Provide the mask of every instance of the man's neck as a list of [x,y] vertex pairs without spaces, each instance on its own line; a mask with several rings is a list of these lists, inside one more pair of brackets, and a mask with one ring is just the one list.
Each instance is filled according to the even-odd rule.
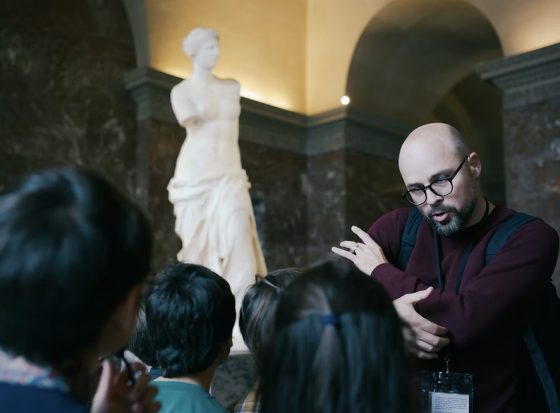
[[[486,211],[486,205],[487,201],[485,197],[480,193],[479,193],[477,201],[475,208],[471,217],[464,227],[466,228],[477,224],[484,218]],[[495,209],[495,205],[489,202],[488,203],[488,215]]]
[[171,378],[159,377],[154,381],[173,381],[187,383],[197,385],[202,387],[208,391],[210,390],[210,386],[217,366],[212,365],[212,366],[201,372],[190,375],[178,377]]

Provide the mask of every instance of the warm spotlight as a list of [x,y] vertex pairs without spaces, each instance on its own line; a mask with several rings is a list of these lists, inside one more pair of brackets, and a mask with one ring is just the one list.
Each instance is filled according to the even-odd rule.
[[350,101],[350,98],[347,96],[343,96],[341,99],[341,103],[344,105],[348,105]]

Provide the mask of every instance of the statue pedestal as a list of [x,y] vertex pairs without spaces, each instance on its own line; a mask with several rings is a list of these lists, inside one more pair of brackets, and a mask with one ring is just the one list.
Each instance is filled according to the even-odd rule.
[[223,363],[217,368],[211,386],[210,392],[225,409],[233,402],[241,397],[245,396],[253,389],[257,376],[257,368],[252,356],[249,354],[233,354]]

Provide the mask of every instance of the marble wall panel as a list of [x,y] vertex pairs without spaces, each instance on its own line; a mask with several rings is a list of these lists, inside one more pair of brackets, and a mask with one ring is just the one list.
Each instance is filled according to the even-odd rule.
[[351,225],[355,225],[366,231],[382,215],[397,208],[410,206],[401,196],[403,185],[397,162],[354,151],[347,151],[345,155],[346,175],[346,213],[347,217],[346,236],[355,241],[356,237],[350,230]]
[[154,243],[152,266],[154,272],[159,272],[167,262],[176,260],[176,256],[181,248],[181,241],[174,229],[175,221],[172,205],[169,201],[167,187],[174,173],[177,158],[181,147],[185,139],[185,130],[180,126],[152,119],[143,121],[138,123],[138,145],[137,149],[138,179],[139,184],[136,198],[148,214],[152,227]]
[[308,239],[307,248],[308,264],[313,265],[326,260],[338,260],[337,256],[331,252],[331,247],[338,244],[344,239],[347,226],[346,198],[347,194],[346,185],[345,159],[346,155],[345,149],[307,157],[307,171],[304,177],[305,190],[308,201]]
[[306,163],[305,156],[285,150],[273,148],[246,141],[241,136],[240,147],[243,167],[247,172],[251,185],[250,193],[255,211],[258,233],[267,265],[269,271],[282,268],[293,267],[305,267],[307,263],[306,249],[307,237],[307,200],[303,191],[302,177],[305,171]]
[[0,149],[0,189],[9,186],[26,173],[43,168],[76,165],[94,169],[105,175],[130,196],[135,193],[135,134],[134,105],[125,92],[121,82],[121,76],[135,67],[134,47],[126,14],[121,2],[101,0],[94,5],[90,1],[58,0],[39,2],[28,0],[0,2]]
[[397,163],[369,154],[348,150],[341,150],[308,157],[308,169],[305,180],[308,199],[308,257],[310,265],[326,260],[338,260],[337,256],[330,252],[331,247],[337,245],[344,240],[358,240],[349,228],[355,224],[366,231],[382,214],[407,205],[400,197],[402,189],[402,183]]
[[[513,209],[539,217],[560,232],[560,99],[551,100],[504,112],[504,146],[506,169],[506,190],[508,206]],[[560,265],[557,265],[554,278],[558,291],[560,291]]]

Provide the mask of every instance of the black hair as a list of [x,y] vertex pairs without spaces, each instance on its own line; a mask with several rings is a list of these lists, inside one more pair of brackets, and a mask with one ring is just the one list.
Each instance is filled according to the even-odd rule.
[[159,365],[165,371],[164,376],[170,378],[189,375],[203,371],[215,362],[223,345],[231,338],[236,316],[235,299],[227,281],[210,270],[200,265],[179,263],[172,263],[160,274],[146,302],[146,314],[150,336],[155,349]]
[[150,267],[151,239],[148,221],[138,207],[102,177],[90,171],[71,168],[46,171],[28,176],[14,189],[0,196],[0,347],[38,364],[57,364],[74,359],[85,349],[98,343],[101,328],[111,314],[124,300],[133,286],[140,285],[148,274]]
[[143,306],[138,313],[136,326],[128,341],[126,348],[142,361],[145,364],[152,367],[158,367],[158,361],[156,355],[155,350],[150,338],[146,318],[145,309]]
[[251,352],[255,355],[257,350],[261,347],[262,343],[266,341],[273,331],[273,318],[280,293],[293,278],[302,272],[295,269],[280,269],[272,272],[262,278],[257,276],[257,282],[249,287],[243,299],[240,313],[239,326],[245,343]]
[[277,305],[275,319],[275,331],[258,356],[261,364],[259,393],[261,398],[261,412],[266,413],[281,412],[300,413],[367,412],[401,413],[405,410],[408,386],[405,371],[406,355],[401,322],[386,291],[377,281],[361,273],[351,266],[343,266],[327,263],[311,269],[296,278],[284,290]]

